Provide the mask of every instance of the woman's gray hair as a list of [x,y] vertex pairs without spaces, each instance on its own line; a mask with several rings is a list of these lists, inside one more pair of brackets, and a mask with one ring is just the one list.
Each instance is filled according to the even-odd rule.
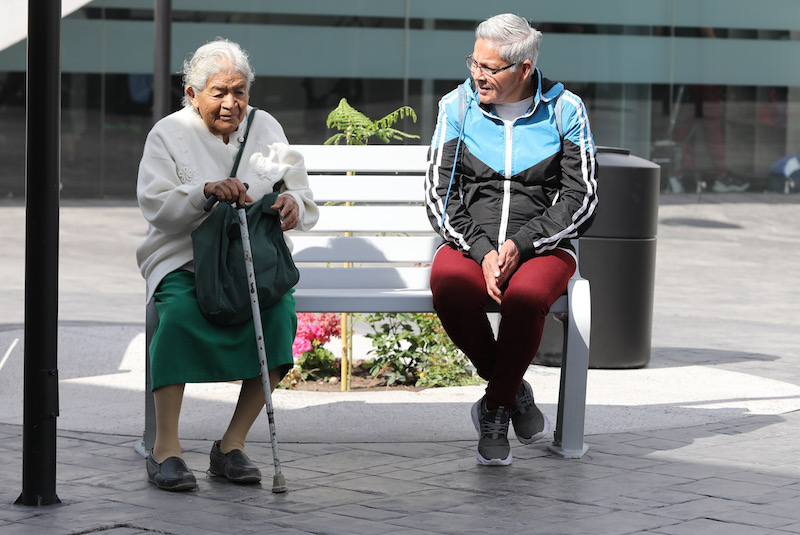
[[531,26],[527,20],[514,14],[507,13],[494,16],[480,23],[475,31],[476,39],[485,39],[495,44],[501,58],[511,63],[517,64],[510,70],[515,71],[518,64],[526,60],[530,60],[533,68],[538,61],[539,45],[543,34]]
[[185,92],[187,87],[192,87],[196,95],[203,90],[211,77],[221,72],[230,73],[234,72],[243,75],[247,81],[248,92],[254,80],[255,75],[249,61],[247,53],[236,43],[222,38],[218,38],[196,49],[191,59],[184,61],[184,72],[183,83],[184,89],[183,104],[186,108],[192,106],[190,98]]

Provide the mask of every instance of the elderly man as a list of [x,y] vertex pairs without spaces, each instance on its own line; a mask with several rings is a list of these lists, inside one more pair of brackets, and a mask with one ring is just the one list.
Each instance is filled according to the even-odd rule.
[[[477,27],[473,51],[465,60],[471,75],[462,86],[441,98],[436,128],[431,143],[425,193],[429,220],[445,241],[435,255],[431,275],[431,286],[435,308],[449,336],[462,349],[488,383],[485,395],[472,406],[472,418],[479,435],[477,458],[482,465],[509,465],[513,459],[507,435],[510,421],[519,441],[527,445],[549,433],[549,421],[535,405],[531,387],[523,378],[540,344],[545,319],[550,307],[563,292],[576,267],[576,257],[569,241],[589,225],[597,206],[595,148],[583,101],[560,84],[546,79],[536,67],[541,33],[515,14],[501,14],[484,21]],[[502,316],[496,340],[484,309],[489,298],[499,303]]]

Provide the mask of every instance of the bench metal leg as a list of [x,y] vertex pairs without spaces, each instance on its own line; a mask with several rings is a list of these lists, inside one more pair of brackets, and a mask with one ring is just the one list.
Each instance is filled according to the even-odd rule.
[[[548,446],[548,450],[563,458],[581,458],[589,448],[584,443],[585,404],[588,368],[591,314],[591,301],[589,283],[586,279],[574,278],[568,283],[569,314],[556,314],[556,318],[563,324],[564,332],[557,420],[553,444]],[[487,313],[495,335],[499,332],[500,313]]]
[[154,399],[151,388],[150,361],[149,349],[153,334],[158,323],[158,315],[154,300],[152,300],[147,304],[146,315],[146,339],[145,348],[146,370],[145,399],[145,427],[141,441],[135,444],[134,449],[145,458],[154,445],[156,430],[156,423]]
[[568,290],[569,302],[569,314],[558,318],[564,326],[564,339],[557,420],[553,444],[548,446],[548,450],[564,458],[581,458],[588,449],[584,442],[584,428],[586,393],[589,358],[589,349],[591,318],[591,300],[588,281],[584,279],[570,281]]

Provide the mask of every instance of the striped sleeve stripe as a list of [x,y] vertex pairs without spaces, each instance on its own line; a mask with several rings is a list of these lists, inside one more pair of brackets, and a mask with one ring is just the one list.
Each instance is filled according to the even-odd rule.
[[[460,96],[458,91],[454,91],[449,95],[444,97],[441,104],[436,129],[432,138],[431,148],[435,150],[430,151],[427,167],[425,190],[426,202],[429,212],[440,222],[445,211],[444,200],[438,192],[437,186],[442,162],[444,146],[448,139],[446,135],[448,118],[447,111],[449,105]],[[440,233],[443,238],[457,242],[464,251],[469,250],[469,246],[461,233],[457,232],[452,226],[448,214],[444,214],[444,224]],[[450,194],[452,198],[457,192],[454,188]]]
[[597,188],[596,174],[595,147],[591,138],[588,119],[585,108],[580,100],[576,98],[574,94],[569,91],[565,90],[561,97],[574,106],[577,112],[579,125],[579,144],[581,151],[581,174],[586,190],[581,207],[572,215],[572,223],[566,228],[552,236],[543,238],[533,243],[536,250],[550,250],[556,247],[560,240],[566,238],[574,236],[580,226],[590,218],[596,207],[597,203],[596,186]]

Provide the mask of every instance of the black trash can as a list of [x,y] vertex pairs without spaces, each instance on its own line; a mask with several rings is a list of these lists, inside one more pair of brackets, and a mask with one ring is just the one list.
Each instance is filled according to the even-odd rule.
[[[599,147],[597,152],[599,205],[597,215],[591,227],[579,241],[581,275],[591,282],[592,317],[589,367],[594,368],[638,368],[646,366],[650,361],[656,252],[656,238],[660,181],[660,166],[647,160],[632,155],[625,149]],[[559,349],[553,351],[554,343],[548,339],[557,335],[560,346],[561,334],[550,324],[546,326],[542,345],[534,363],[560,366],[561,354]]]

